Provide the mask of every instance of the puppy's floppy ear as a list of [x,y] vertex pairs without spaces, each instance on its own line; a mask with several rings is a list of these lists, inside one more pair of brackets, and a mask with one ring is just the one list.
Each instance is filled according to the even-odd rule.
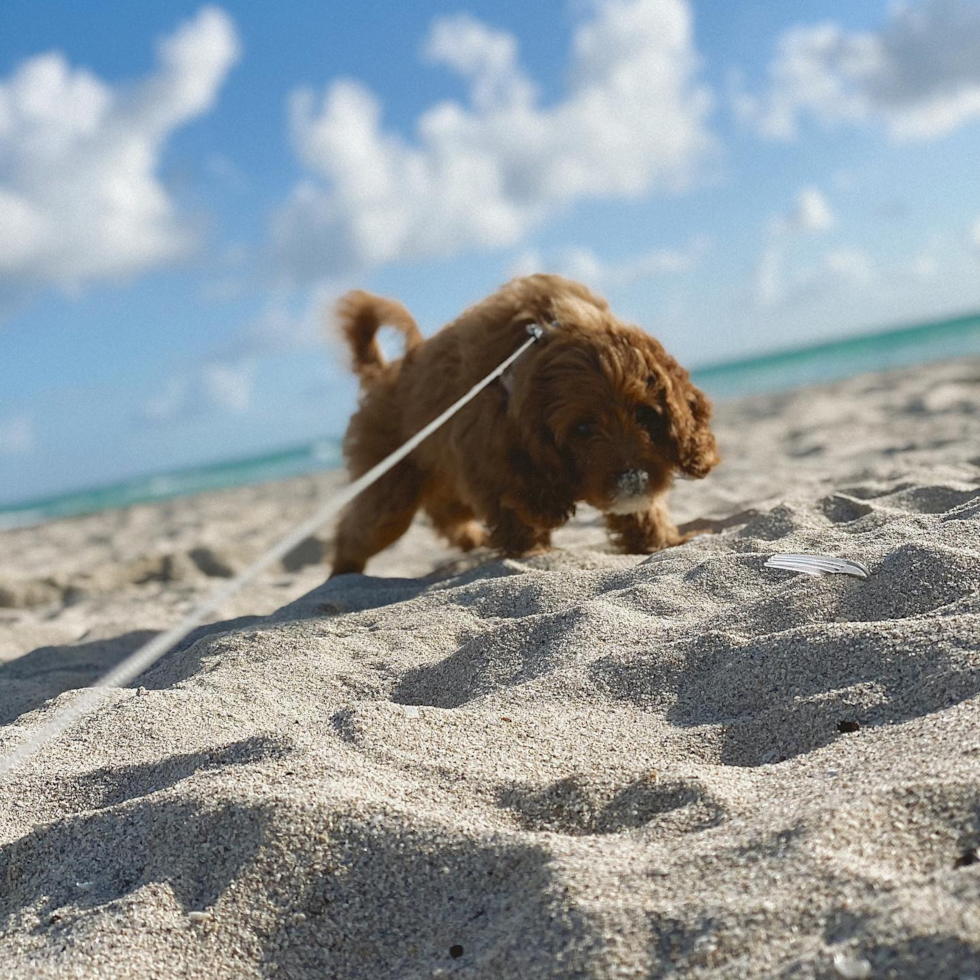
[[525,329],[527,334],[535,337],[535,344],[514,364],[505,371],[500,380],[508,396],[508,414],[515,418],[524,408],[524,400],[529,393],[528,386],[530,376],[534,373],[533,366],[537,353],[553,340],[558,335],[560,328],[555,320],[544,317],[535,317],[532,312],[523,311],[515,317],[514,321]]
[[666,392],[666,400],[670,415],[670,432],[676,447],[678,464],[685,473],[696,478],[703,478],[720,460],[715,437],[710,428],[711,405],[706,396],[690,382],[688,372],[682,368],[668,355],[663,362],[670,379]]
[[570,483],[576,476],[570,470],[570,461],[558,448],[548,422],[552,405],[542,377],[553,367],[554,350],[563,346],[552,344],[561,331],[551,323],[541,324],[545,335],[514,364],[514,372],[507,387],[509,395],[507,414],[519,432],[522,449],[528,454],[537,474],[544,476],[558,485]]

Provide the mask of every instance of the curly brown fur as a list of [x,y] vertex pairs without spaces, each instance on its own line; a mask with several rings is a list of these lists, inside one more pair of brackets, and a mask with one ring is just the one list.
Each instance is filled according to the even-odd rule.
[[[401,537],[420,506],[450,543],[466,550],[485,543],[512,557],[549,548],[551,531],[566,522],[583,500],[604,512],[611,538],[628,553],[647,553],[686,541],[670,521],[664,499],[676,471],[701,479],[719,462],[707,398],[691,383],[687,372],[649,335],[616,319],[605,301],[580,284],[558,276],[538,275],[513,280],[424,342],[404,306],[361,291],[345,295],[337,309],[341,328],[351,345],[362,386],[361,404],[349,423],[343,447],[351,476],[356,478],[392,452],[489,373],[525,340],[527,324],[545,325],[545,335],[511,369],[426,440],[409,457],[350,504],[339,523],[333,574],[362,571],[368,558]],[[385,364],[373,336],[383,324],[396,325],[407,335],[405,357]]]

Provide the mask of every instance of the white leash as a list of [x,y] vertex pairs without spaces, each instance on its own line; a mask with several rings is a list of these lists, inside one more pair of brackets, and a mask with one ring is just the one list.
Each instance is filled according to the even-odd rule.
[[351,500],[389,471],[407,456],[423,441],[498,377],[542,336],[543,331],[536,323],[527,327],[530,338],[481,381],[398,449],[321,506],[313,515],[226,584],[202,600],[180,623],[146,643],[88,688],[0,761],[0,777],[5,776],[85,715],[96,709],[112,689],[121,687],[140,675],[268,567],[284,556],[342,510]]

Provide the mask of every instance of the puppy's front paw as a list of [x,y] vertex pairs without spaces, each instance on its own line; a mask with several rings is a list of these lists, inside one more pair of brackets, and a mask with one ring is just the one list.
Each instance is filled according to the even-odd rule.
[[487,534],[485,530],[475,521],[471,521],[458,529],[453,536],[453,543],[463,551],[467,552],[482,546],[486,542]]
[[677,529],[674,534],[668,536],[667,546],[672,546],[682,544],[698,536],[716,533],[713,529],[706,527],[700,527],[692,528],[687,525],[683,525],[682,527]]
[[552,550],[550,545],[537,545],[527,549],[518,552],[512,551],[504,551],[504,557],[511,558],[528,558],[548,553]]
[[501,512],[498,518],[493,524],[489,538],[489,544],[501,552],[505,557],[516,558],[545,553],[551,549],[550,529],[528,525],[513,511],[506,510]]
[[605,520],[608,533],[620,550],[628,554],[651,554],[666,548],[682,544],[698,534],[698,530],[679,531],[669,520],[662,505],[658,501],[649,510],[627,515],[605,514]]

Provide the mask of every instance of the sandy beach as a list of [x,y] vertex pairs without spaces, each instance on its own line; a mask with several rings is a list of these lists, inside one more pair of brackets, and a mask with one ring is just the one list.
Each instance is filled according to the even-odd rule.
[[[980,975],[980,359],[966,359],[716,405],[716,426],[725,462],[704,481],[678,483],[671,501],[676,518],[716,532],[650,557],[611,554],[596,513],[582,510],[550,554],[520,561],[451,553],[422,523],[360,575],[326,581],[329,528],[235,598],[218,618],[0,784],[0,970],[5,978],[315,978],[409,980],[416,978],[872,978],[964,980]],[[187,498],[0,533],[0,752],[11,749],[86,685],[250,561],[328,497],[342,478],[332,474]],[[763,567],[774,552],[805,552],[861,559],[871,578],[809,576]]]

